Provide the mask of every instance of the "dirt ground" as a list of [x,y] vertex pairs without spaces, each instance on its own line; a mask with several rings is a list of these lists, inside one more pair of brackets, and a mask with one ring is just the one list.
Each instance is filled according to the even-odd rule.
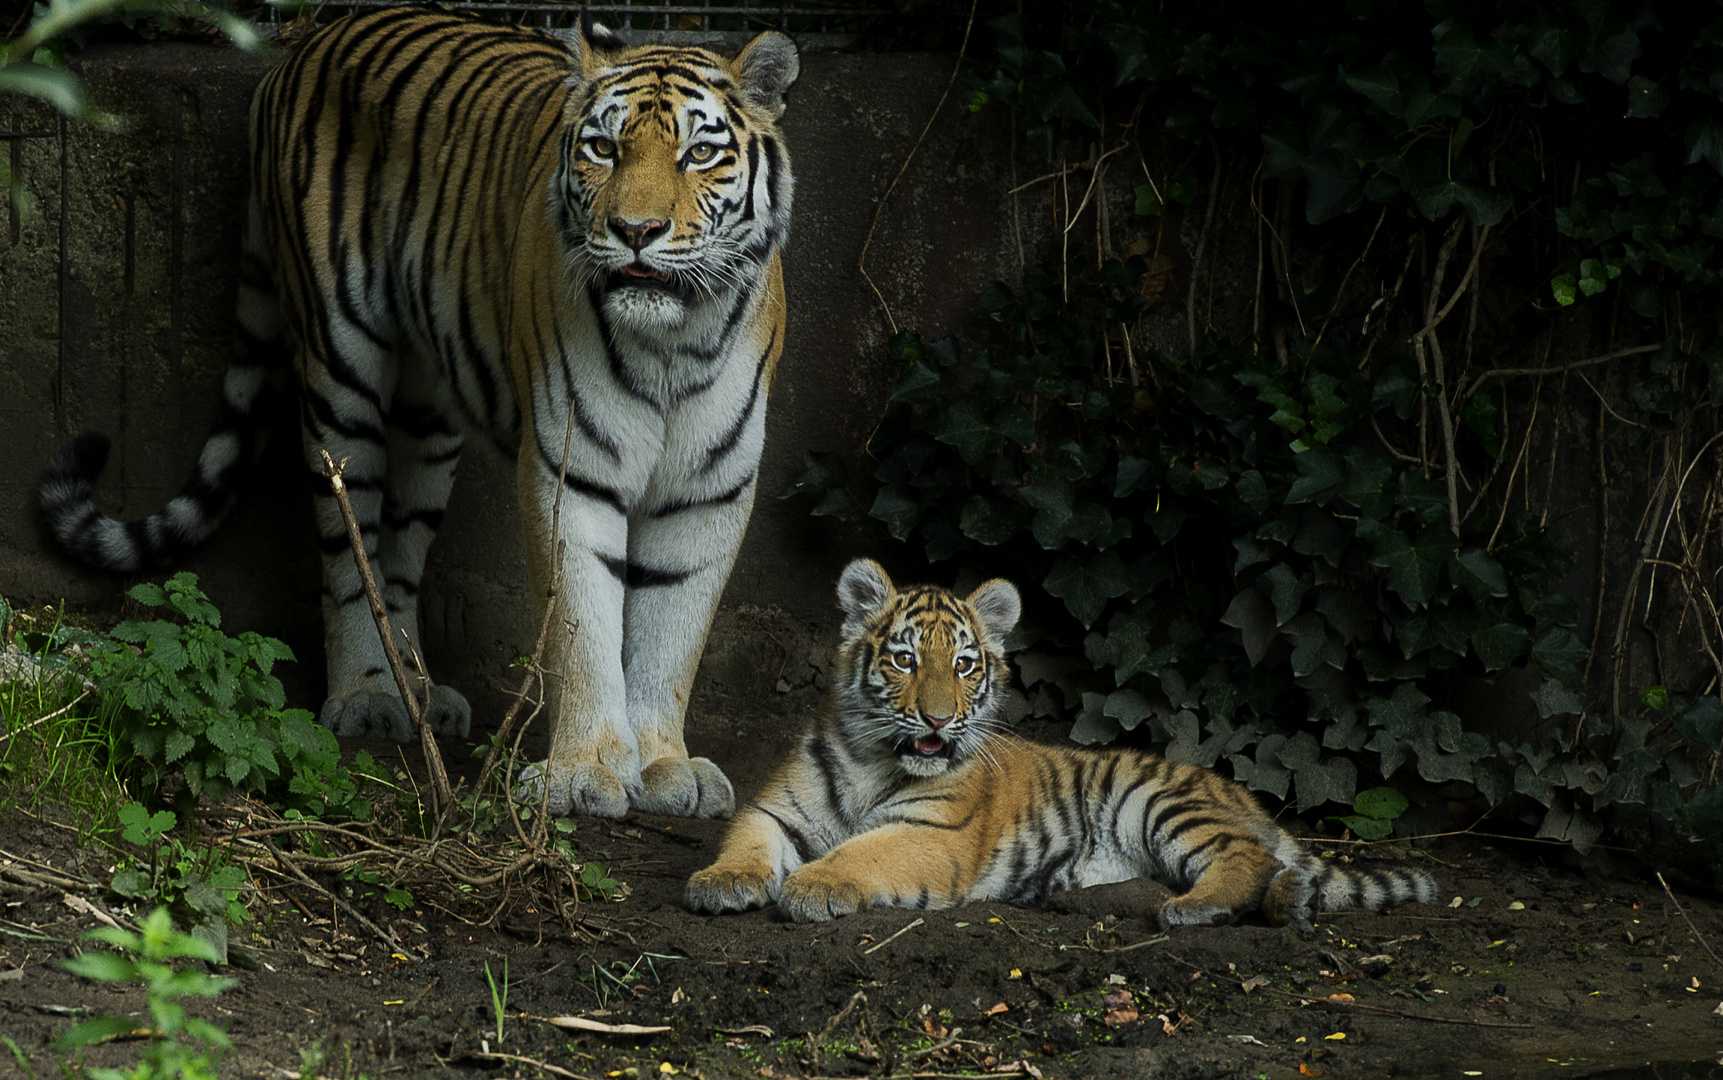
[[[302,1048],[321,1047],[323,1077],[599,1077],[1032,1076],[1045,1078],[1542,1077],[1723,1077],[1723,966],[1709,950],[1723,945],[1723,912],[1715,900],[1677,888],[1673,903],[1655,880],[1592,880],[1564,867],[1560,849],[1463,838],[1438,841],[1421,860],[1452,905],[1320,916],[1314,936],[1258,925],[1159,932],[1141,913],[1143,887],[1129,884],[1069,894],[1052,911],[983,904],[943,912],[873,911],[821,926],[789,925],[769,911],[718,917],[694,916],[680,903],[685,877],[713,858],[724,824],[637,816],[616,823],[579,819],[574,844],[629,886],[623,902],[586,905],[581,935],[517,909],[490,930],[426,904],[407,913],[378,907],[408,947],[402,961],[336,910],[304,912],[278,893],[252,903],[255,921],[234,934],[262,960],[229,992],[191,1007],[229,1031],[236,1049],[222,1064],[223,1077],[300,1077]],[[0,1030],[20,1045],[40,1078],[60,1071],[53,1041],[84,1015],[144,1012],[143,995],[86,983],[55,966],[96,923],[54,886],[20,883],[32,871],[105,881],[106,854],[87,849],[49,814],[0,819],[0,868],[26,871],[0,879]],[[545,1019],[564,1016],[669,1029],[639,1037],[563,1030]],[[508,1019],[499,1045],[484,964],[498,974],[508,961]],[[96,1047],[89,1063],[117,1066],[136,1059],[137,1041]],[[1335,857],[1371,858],[1371,851],[1317,844]],[[0,1075],[19,1072],[11,1055],[0,1051]],[[744,796],[762,777],[740,778]]]

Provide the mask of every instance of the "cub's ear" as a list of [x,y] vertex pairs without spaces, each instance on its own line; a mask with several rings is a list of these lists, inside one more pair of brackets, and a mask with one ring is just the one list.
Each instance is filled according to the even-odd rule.
[[764,111],[775,121],[785,110],[784,95],[800,75],[799,57],[795,44],[785,34],[769,31],[758,35],[745,46],[735,59],[734,66],[739,75],[742,91],[751,104]]
[[1021,614],[1021,602],[1019,593],[1013,584],[1003,579],[994,579],[981,584],[966,600],[982,622],[989,646],[996,651],[1002,651],[1006,637],[1015,626]]
[[864,631],[869,621],[887,605],[894,594],[892,582],[884,569],[876,562],[866,559],[856,559],[847,566],[841,575],[837,590],[839,603],[846,616],[842,632],[844,639],[851,640]]

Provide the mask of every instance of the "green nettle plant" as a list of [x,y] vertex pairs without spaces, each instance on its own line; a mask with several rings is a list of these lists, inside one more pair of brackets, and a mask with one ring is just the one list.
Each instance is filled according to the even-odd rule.
[[[175,970],[174,960],[199,960],[216,964],[222,959],[216,947],[205,940],[175,930],[167,910],[158,907],[140,922],[138,934],[108,926],[91,931],[86,938],[108,944],[129,954],[88,951],[61,964],[72,974],[114,985],[135,984],[145,987],[151,1021],[148,1028],[149,1042],[136,1065],[129,1069],[93,1068],[83,1071],[95,1080],[215,1080],[220,1054],[232,1046],[226,1034],[203,1019],[187,1015],[183,999],[218,995],[239,981],[229,977],[213,977],[194,970]],[[129,1018],[109,1016],[86,1021],[67,1032],[59,1042],[60,1049],[78,1049],[138,1030],[138,1024]]]
[[[339,813],[359,818],[369,817],[370,805],[359,797],[358,780],[340,762],[337,740],[307,710],[287,709],[281,681],[269,673],[277,660],[292,660],[292,651],[280,641],[250,631],[233,638],[220,631],[220,614],[197,587],[196,575],[182,571],[161,585],[144,582],[127,593],[144,606],[165,609],[165,619],[121,622],[113,631],[114,639],[132,644],[97,656],[90,671],[129,754],[134,789],[158,798],[172,775],[183,779],[176,798],[183,810],[202,798],[219,799],[231,790],[265,794],[274,802],[302,814]],[[374,761],[361,752],[353,769],[360,774],[375,772]]]
[[[1029,594],[1027,647],[1017,664],[1035,713],[1072,719],[1077,741],[1104,742],[1126,733],[1309,810],[1338,803],[1335,819],[1363,838],[1431,831],[1440,805],[1468,793],[1587,853],[1609,828],[1640,839],[1697,839],[1723,855],[1723,789],[1709,782],[1723,739],[1711,495],[1716,407],[1723,402],[1723,339],[1716,337],[1723,201],[1723,16],[1677,5],[1359,2],[1273,11],[1219,3],[1169,12],[1160,4],[1078,3],[992,19],[996,49],[964,75],[970,109],[1001,103],[1069,187],[1046,260],[980,295],[975,340],[893,338],[898,383],[867,448],[869,474],[851,478],[844,455],[816,452],[783,495],[809,498],[813,514],[869,521],[928,560],[1013,577]],[[1575,560],[1552,536],[1549,497],[1524,464],[1534,429],[1551,439],[1548,394],[1567,373],[1548,353],[1557,332],[1586,338],[1624,375],[1620,448],[1649,456],[1642,565],[1661,566],[1688,658],[1630,708],[1621,706],[1623,612],[1613,657],[1592,657],[1574,599],[1556,588]],[[1203,327],[1198,296],[1215,292],[1216,207],[1258,212],[1253,330],[1233,341]],[[1493,738],[1468,728],[1456,710],[1464,690],[1509,674],[1535,688],[1538,733]],[[1107,169],[1158,138],[1177,168],[1108,210]],[[1146,313],[1175,295],[1191,327],[1189,352],[1151,349],[1137,331]],[[1177,275],[1161,244],[1195,264]]]

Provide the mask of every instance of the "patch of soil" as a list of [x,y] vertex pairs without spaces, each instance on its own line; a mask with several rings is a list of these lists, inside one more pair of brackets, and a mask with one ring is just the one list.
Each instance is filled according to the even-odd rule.
[[[1257,925],[1161,932],[1143,916],[1149,887],[1134,883],[1069,894],[1051,911],[985,904],[938,912],[872,911],[824,925],[787,925],[772,910],[712,918],[691,914],[680,903],[685,877],[712,859],[725,824],[635,815],[620,822],[578,821],[575,845],[630,886],[625,902],[586,905],[583,934],[517,906],[490,929],[426,904],[411,912],[378,911],[408,946],[402,960],[336,910],[300,909],[278,894],[252,904],[257,920],[233,935],[261,958],[228,993],[190,1006],[234,1038],[223,1076],[299,1077],[302,1048],[321,1047],[320,1076],[741,1077],[1017,1075],[1072,1078],[1581,1076],[1653,1061],[1713,1063],[1723,1048],[1723,968],[1695,936],[1723,946],[1723,915],[1714,901],[1677,891],[1680,911],[1655,881],[1590,880],[1539,859],[1543,848],[1503,849],[1472,837],[1440,841],[1422,863],[1460,905],[1323,915],[1313,936]],[[53,883],[55,874],[105,879],[104,855],[47,820],[12,814],[0,823],[0,1023],[43,1077],[58,1071],[54,1041],[83,1016],[116,1012],[145,1018],[143,994],[86,983],[55,966],[97,922]],[[670,1031],[631,1037],[560,1029],[543,1018],[574,1015],[610,1025],[668,1026]],[[499,976],[508,963],[508,1017],[499,1043],[484,966]],[[90,1050],[87,1062],[118,1067],[135,1060],[140,1043],[118,1042]],[[1331,857],[1367,859],[1369,851],[1317,842]],[[0,1050],[0,1074],[16,1067]]]

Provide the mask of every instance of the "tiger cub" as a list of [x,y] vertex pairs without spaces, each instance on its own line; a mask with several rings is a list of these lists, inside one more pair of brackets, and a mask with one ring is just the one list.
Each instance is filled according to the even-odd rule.
[[[167,564],[207,538],[232,507],[261,444],[259,403],[273,381],[298,383],[305,464],[316,476],[329,692],[319,720],[338,734],[412,738],[320,460],[323,451],[344,462],[355,515],[396,631],[416,634],[426,554],[446,509],[465,440],[476,436],[514,454],[536,625],[555,625],[544,651],[554,724],[548,758],[521,774],[521,796],[546,796],[551,811],[618,817],[630,811],[728,818],[733,788],[713,761],[688,755],[682,724],[702,645],[753,506],[769,394],[784,346],[786,303],[779,252],[788,235],[794,183],[779,121],[801,65],[791,39],[762,32],[732,57],[695,47],[634,46],[589,20],[567,40],[418,5],[342,17],[305,39],[259,84],[252,110],[252,179],[239,290],[240,347],[226,375],[222,416],[183,492],[153,516],[127,523],[101,513],[91,495],[108,450],[102,436],[80,438],[50,465],[40,495],[50,529],[76,558],[124,573]],[[452,687],[434,687],[426,713],[438,734],[466,736],[471,708]],[[558,620],[543,611],[555,582]]]
[[717,913],[775,902],[794,921],[824,921],[874,906],[937,908],[984,900],[1039,906],[1054,892],[1147,876],[1178,892],[1157,912],[1162,927],[1229,922],[1256,910],[1270,923],[1309,930],[1312,912],[1354,906],[1380,910],[1406,901],[1433,902],[1436,883],[1419,871],[1345,869],[1314,857],[1264,813],[1244,787],[1202,768],[1127,749],[1086,749],[1029,744],[1002,732],[997,699],[1010,680],[1002,643],[1021,613],[1019,593],[1005,580],[988,581],[965,598],[935,586],[896,588],[878,563],[857,559],[841,575],[837,593],[844,615],[832,705],[755,801],[737,814],[714,864],[690,877],[685,899],[692,910]]

